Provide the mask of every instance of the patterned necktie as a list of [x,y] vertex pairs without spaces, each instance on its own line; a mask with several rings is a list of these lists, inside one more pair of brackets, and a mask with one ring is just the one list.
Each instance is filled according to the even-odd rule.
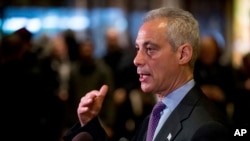
[[161,114],[162,110],[166,107],[166,105],[160,101],[160,102],[157,103],[154,107],[151,113],[149,122],[148,126],[147,137],[146,141],[152,141],[153,139],[154,133],[159,121]]

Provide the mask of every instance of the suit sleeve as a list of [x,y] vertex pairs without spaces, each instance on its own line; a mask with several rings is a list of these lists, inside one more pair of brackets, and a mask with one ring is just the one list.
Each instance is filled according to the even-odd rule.
[[94,118],[94,119],[89,122],[89,123],[82,127],[81,127],[79,122],[75,124],[72,128],[69,129],[63,137],[64,141],[72,141],[73,138],[78,134],[82,132],[86,132],[90,134],[93,138],[94,141],[107,141],[108,139],[105,131],[101,125],[98,119],[99,118]]
[[192,141],[230,141],[229,134],[229,130],[223,125],[217,122],[208,122],[208,123],[199,128],[195,134],[194,135],[192,139]]

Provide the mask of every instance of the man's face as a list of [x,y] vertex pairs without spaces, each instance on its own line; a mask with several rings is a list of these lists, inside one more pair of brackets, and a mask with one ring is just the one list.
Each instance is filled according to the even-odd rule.
[[140,27],[137,37],[136,42],[137,54],[134,59],[134,63],[137,67],[137,73],[140,75],[139,80],[141,83],[141,87],[144,92],[156,93],[162,95],[166,94],[174,88],[178,75],[178,54],[172,50],[170,45],[166,39],[166,24],[168,24],[161,19],[156,19],[145,23]]

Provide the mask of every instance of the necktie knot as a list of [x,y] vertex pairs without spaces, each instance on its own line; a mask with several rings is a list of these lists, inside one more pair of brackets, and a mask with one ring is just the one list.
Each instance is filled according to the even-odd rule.
[[157,103],[154,107],[151,113],[151,114],[148,126],[147,137],[147,141],[152,141],[153,139],[154,133],[159,121],[161,114],[161,112],[165,109],[166,105],[162,102],[161,101]]
[[166,105],[162,102],[161,101],[157,103],[154,107],[152,111],[153,116],[158,116],[156,115],[160,116],[161,112],[165,109]]

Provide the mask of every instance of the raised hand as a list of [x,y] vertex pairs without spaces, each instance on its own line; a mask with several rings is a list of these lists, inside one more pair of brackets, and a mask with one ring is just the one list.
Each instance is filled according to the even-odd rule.
[[108,90],[108,86],[107,85],[103,85],[98,92],[98,90],[93,90],[89,92],[84,96],[82,97],[77,110],[78,118],[80,122],[81,126],[83,126],[89,122],[91,120],[98,115],[101,109],[103,101],[106,95]]

